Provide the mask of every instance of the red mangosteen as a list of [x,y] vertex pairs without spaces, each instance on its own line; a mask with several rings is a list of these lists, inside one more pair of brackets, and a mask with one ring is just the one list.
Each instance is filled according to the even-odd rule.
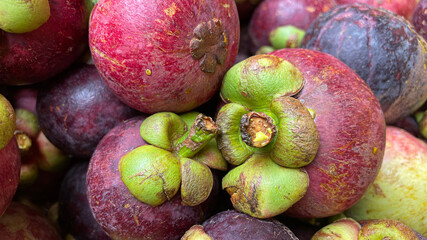
[[174,1],[168,0],[164,1],[154,0],[142,2],[138,0],[101,0],[96,5],[91,16],[89,30],[89,44],[95,64],[106,83],[121,100],[133,108],[146,113],[153,113],[162,111],[181,112],[189,111],[208,101],[218,90],[225,72],[233,65],[237,54],[240,32],[238,15],[235,0],[218,0],[198,1],[184,0]]

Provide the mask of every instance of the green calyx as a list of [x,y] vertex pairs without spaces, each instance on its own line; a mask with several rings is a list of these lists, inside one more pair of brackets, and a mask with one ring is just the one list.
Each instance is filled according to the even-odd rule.
[[217,122],[221,133],[217,136],[218,146],[226,160],[233,165],[240,165],[251,156],[258,153],[267,154],[278,164],[285,167],[297,168],[305,166],[315,158],[319,145],[319,138],[315,121],[315,110],[305,107],[298,99],[291,97],[296,94],[303,88],[304,80],[301,72],[289,62],[275,56],[265,55],[257,55],[249,58],[235,65],[226,73],[221,90],[221,95],[226,101],[231,102],[222,107],[218,113]]
[[319,136],[315,122],[315,110],[307,107],[300,101],[293,97],[300,92],[304,84],[302,73],[290,63],[278,57],[267,55],[258,55],[249,58],[237,64],[226,73],[221,90],[221,97],[228,102],[219,111],[216,122],[220,130],[216,138],[218,146],[226,160],[231,164],[237,166],[223,177],[222,186],[230,195],[233,205],[237,210],[259,218],[271,217],[282,213],[302,198],[308,188],[308,176],[304,170],[300,169],[313,161],[319,147]]
[[238,63],[228,70],[223,80],[220,95],[227,102],[238,103],[249,109],[268,109],[272,101],[276,98],[282,96],[292,96],[298,93],[303,87],[304,83],[304,79],[301,72],[297,68],[287,61],[276,56],[260,54],[250,57]]
[[49,19],[50,15],[50,11],[49,0],[2,0],[0,3],[0,28],[6,32],[15,33],[21,33],[30,32],[38,28],[42,25]]
[[10,140],[14,135],[14,133],[16,129],[16,117],[15,112],[12,106],[8,100],[2,95],[0,93],[0,146],[0,150],[4,148],[9,142]]
[[[190,113],[183,118],[174,113],[168,112],[164,112],[154,114],[145,119],[141,125],[140,130],[141,135],[144,140],[151,145],[145,145],[133,150],[121,158],[119,170],[120,171],[122,180],[132,194],[139,200],[152,206],[157,206],[170,199],[180,190],[183,203],[190,206],[194,206],[199,204],[207,199],[213,187],[213,176],[208,166],[203,163],[191,158],[198,155],[203,148],[214,138],[217,132],[217,127],[212,119],[202,114]],[[188,127],[186,122],[190,123],[192,117],[192,123]],[[211,161],[215,163],[219,161]]]
[[270,32],[269,36],[269,40],[272,46],[275,50],[279,49],[288,48],[296,48],[300,46],[303,39],[305,35],[305,31],[294,26],[290,25],[285,25],[287,26],[282,26],[278,27]]
[[222,181],[222,187],[230,194],[232,203],[235,209],[242,212],[257,218],[269,218],[275,216],[284,212],[303,197],[308,187],[308,176],[304,169],[300,169],[284,168],[273,162],[267,155],[259,154],[255,154],[244,163],[228,172],[224,177]]
[[180,162],[178,158],[170,152],[150,145],[144,145],[131,151],[122,157],[120,161],[119,168],[122,180],[132,194],[139,200],[152,206],[157,206],[172,198],[179,190],[181,179],[180,166]]

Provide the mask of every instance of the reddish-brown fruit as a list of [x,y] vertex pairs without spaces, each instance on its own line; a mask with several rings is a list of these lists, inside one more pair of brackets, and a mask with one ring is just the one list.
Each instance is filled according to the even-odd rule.
[[61,240],[61,237],[50,220],[39,211],[21,203],[12,202],[4,214],[0,219],[0,235],[2,239],[13,240],[31,239],[38,240]]
[[337,214],[350,207],[360,199],[374,180],[380,168],[385,149],[385,121],[378,101],[366,83],[353,71],[342,62],[330,55],[315,51],[303,49],[283,49],[272,52],[272,54],[282,58],[295,65],[302,73],[306,83],[296,97],[307,107],[314,110],[316,114],[315,121],[319,135],[320,145],[315,159],[305,168],[310,180],[308,189],[304,197],[289,209],[286,213],[292,216],[307,218],[315,218],[331,216]]
[[305,31],[320,13],[321,14],[333,8],[336,4],[334,0],[301,0],[297,1],[291,0],[265,0],[257,7],[250,20],[249,25],[249,34],[251,41],[251,50],[254,54],[261,46],[270,45],[269,38],[270,32],[278,27],[282,26],[291,25]]
[[20,152],[15,138],[13,137],[9,142],[4,148],[0,149],[0,216],[2,215],[12,201],[18,186],[20,175],[21,160],[20,156]]
[[49,0],[50,6],[50,17],[47,22],[37,29],[30,32],[19,34],[8,33],[4,31],[0,31],[0,83],[10,85],[25,85],[43,81],[48,79],[56,75],[67,68],[83,53],[87,46],[87,41],[88,21],[87,17],[90,10],[85,5],[85,1],[81,0]]
[[92,212],[96,220],[109,235],[114,239],[179,239],[193,224],[199,224],[212,213],[218,192],[219,184],[214,182],[214,186],[211,195],[205,202],[200,205],[192,207],[183,204],[179,194],[161,205],[156,207],[152,207],[136,199],[129,191],[121,179],[120,173],[118,169],[120,158],[126,153],[139,146],[146,144],[140,135],[140,126],[144,118],[133,118],[115,127],[101,140],[91,158],[87,175],[87,195]]
[[115,94],[124,102],[135,109],[147,113],[151,113],[163,111],[180,112],[189,111],[208,101],[218,90],[225,72],[233,65],[237,54],[239,39],[239,21],[236,6],[234,0],[217,0],[199,1],[187,0],[145,1],[143,5],[139,0],[106,0],[98,2],[91,15],[89,34],[89,43],[94,61],[102,77]]

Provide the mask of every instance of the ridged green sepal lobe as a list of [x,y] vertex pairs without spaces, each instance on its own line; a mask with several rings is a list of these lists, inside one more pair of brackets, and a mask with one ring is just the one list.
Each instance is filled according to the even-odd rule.
[[205,201],[209,196],[211,192],[213,185],[213,177],[212,173],[209,168],[205,165],[201,163],[188,158],[181,158],[181,174],[182,178],[181,191],[181,196],[183,203],[190,206],[194,206],[199,204]]
[[151,115],[144,120],[140,127],[140,133],[142,138],[148,143],[167,150],[172,151],[173,149],[174,141],[184,135],[187,130],[185,122],[181,119],[179,115],[171,112],[162,112]]
[[284,212],[303,197],[308,187],[308,175],[304,169],[294,169],[282,167],[277,164],[267,155],[259,154],[255,154],[243,164],[233,169],[224,176],[222,183],[222,188],[226,190],[231,196],[231,200],[235,209],[239,211],[258,218],[267,218],[275,216]]
[[302,89],[304,81],[302,74],[297,68],[287,61],[276,56],[270,55],[255,55],[234,65],[226,74],[224,78],[220,93],[222,98],[227,102],[232,102],[240,104],[251,110],[260,109],[268,109],[273,99],[282,96],[291,96],[296,94]]
[[315,158],[319,145],[319,137],[316,125],[310,111],[298,100],[292,97],[283,96],[274,100],[271,105],[271,109],[275,115],[279,118],[278,131],[278,135],[271,153],[271,158],[278,164],[282,166],[296,168],[306,166]]
[[239,104],[234,103],[230,103],[223,106],[218,113],[217,122],[216,122],[219,128],[220,134],[217,135],[217,139],[218,147],[221,151],[224,158],[231,164],[236,165],[240,165],[254,153],[254,149],[250,147],[242,141],[240,131],[240,122],[243,115],[249,112],[246,108]]
[[181,179],[180,162],[178,158],[170,152],[160,148],[150,145],[144,145],[134,149],[126,154],[120,159],[119,168],[122,180],[133,196],[134,196],[141,201],[152,206],[157,206],[172,198],[178,191],[180,187]]

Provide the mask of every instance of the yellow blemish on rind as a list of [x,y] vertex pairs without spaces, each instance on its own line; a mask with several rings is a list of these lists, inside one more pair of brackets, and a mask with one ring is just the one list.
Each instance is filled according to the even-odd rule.
[[151,76],[152,73],[150,69],[146,69],[145,73],[147,74],[145,75]]
[[377,146],[376,148],[375,146],[373,149],[373,154],[376,154],[378,150]]
[[175,3],[172,3],[172,6],[168,8],[167,7],[164,11],[169,17],[173,17],[178,10],[179,12],[179,9],[177,8]]
[[136,215],[134,215],[134,219],[137,225],[138,227],[139,225],[139,221]]
[[192,92],[192,89],[190,88],[186,90],[185,93],[188,94]]

